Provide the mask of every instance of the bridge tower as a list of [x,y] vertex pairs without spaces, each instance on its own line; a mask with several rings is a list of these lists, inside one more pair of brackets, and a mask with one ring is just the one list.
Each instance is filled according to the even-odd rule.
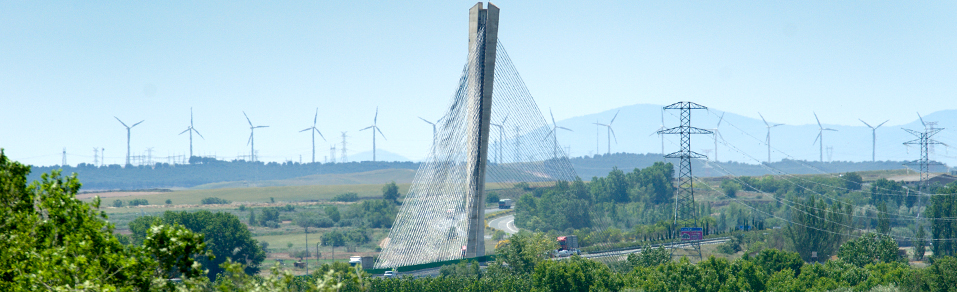
[[484,235],[485,177],[488,147],[496,55],[499,8],[489,2],[488,8],[483,8],[483,3],[479,2],[469,10],[469,45],[470,57],[478,61],[470,64],[472,68],[467,69],[477,78],[469,78],[471,90],[468,94],[467,104],[468,110],[467,120],[468,126],[467,186],[466,201],[468,221],[467,241],[465,254],[465,258],[485,256]]

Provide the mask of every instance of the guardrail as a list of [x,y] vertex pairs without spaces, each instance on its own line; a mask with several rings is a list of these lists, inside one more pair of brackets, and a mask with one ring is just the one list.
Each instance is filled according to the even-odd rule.
[[398,272],[405,272],[421,270],[435,268],[447,265],[453,265],[463,261],[472,261],[483,262],[494,261],[495,256],[494,254],[480,257],[459,259],[412,265],[400,267],[379,269],[364,269],[368,274],[375,275],[382,274],[386,271],[394,270]]

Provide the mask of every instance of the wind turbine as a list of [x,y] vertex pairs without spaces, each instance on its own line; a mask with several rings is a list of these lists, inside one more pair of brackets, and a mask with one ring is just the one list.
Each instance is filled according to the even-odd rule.
[[435,157],[436,147],[435,143],[437,139],[437,129],[436,124],[421,117],[418,117],[422,120],[427,123],[431,125],[433,129],[433,140],[432,151],[433,159],[437,159]]
[[316,113],[314,117],[314,123],[312,127],[301,130],[300,132],[309,131],[310,131],[312,138],[312,163],[315,163],[315,141],[314,139],[315,133],[319,133],[321,138],[325,141],[327,141],[326,140],[322,134],[316,127],[318,113],[318,109],[317,107],[316,112]]
[[251,146],[251,161],[256,161],[256,159],[254,149],[254,129],[259,128],[264,128],[269,126],[254,126],[251,122],[251,121],[245,113],[243,110],[243,113],[246,118],[248,123],[249,123],[250,127],[251,134],[250,135],[247,144]]
[[557,126],[552,112],[550,108],[550,113],[553,124],[553,127],[545,137],[546,140],[550,134],[553,138],[554,142],[554,146],[553,153],[554,157],[557,158],[558,147],[557,136],[557,130],[560,129],[571,131],[573,130],[563,127]]
[[504,129],[504,125],[508,118],[507,114],[500,124],[490,123],[491,126],[495,126],[499,128],[500,136],[499,140],[498,141],[498,154],[497,163],[501,163],[502,159],[502,148]]
[[721,123],[722,123],[725,112],[722,112],[722,113],[716,126],[717,127],[713,129],[714,151],[715,155],[714,156],[714,161],[718,163],[718,152],[717,143],[718,145],[717,139],[720,138],[724,140],[722,135],[720,134],[719,129]]
[[776,124],[772,125],[768,123],[764,117],[759,112],[759,116],[761,117],[763,122],[766,124],[767,130],[766,140],[766,144],[768,148],[768,158],[767,163],[770,164],[771,162],[771,153],[770,136],[770,132],[771,128],[783,125],[784,124]]
[[373,125],[370,126],[359,130],[360,131],[366,130],[368,129],[372,129],[373,145],[373,162],[377,161],[376,160],[376,143],[375,139],[376,137],[375,133],[378,131],[380,135],[382,135],[383,139],[387,140],[383,133],[381,131],[377,126],[377,118],[378,108],[376,108],[376,112]]
[[192,137],[193,132],[194,132],[202,138],[205,139],[193,126],[193,120],[192,107],[191,109],[191,114],[190,125],[187,129],[180,133],[178,134],[180,135],[185,134],[183,133],[189,132],[190,148],[190,158],[194,157],[193,156]]
[[890,120],[883,122],[877,126],[876,127],[872,126],[869,124],[860,119],[859,120],[870,128],[872,129],[872,162],[877,160],[876,159],[876,129],[881,127],[884,124]]
[[130,132],[131,128],[132,128],[146,120],[140,120],[142,121],[136,123],[131,126],[127,126],[123,121],[114,116],[125,128],[126,126],[127,134],[127,146],[126,165],[129,166],[130,164]]
[[601,126],[605,126],[607,130],[608,144],[608,154],[610,154],[610,143],[613,136],[617,145],[617,139],[611,126],[616,118],[620,110],[619,110],[613,117],[608,124],[597,123],[597,122],[594,124]]
[[820,140],[820,162],[823,162],[823,131],[837,131],[837,130],[829,128],[823,128],[823,127],[818,118],[815,112],[814,114],[815,118],[819,126],[819,133],[816,138],[814,143],[812,141],[812,145]]

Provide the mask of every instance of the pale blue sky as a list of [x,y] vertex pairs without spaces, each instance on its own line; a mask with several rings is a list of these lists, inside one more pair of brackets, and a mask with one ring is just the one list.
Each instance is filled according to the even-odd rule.
[[[271,126],[257,131],[255,143],[263,161],[310,160],[309,135],[297,131],[310,126],[317,106],[320,112],[318,126],[329,142],[317,141],[317,160],[321,161],[343,130],[350,134],[350,154],[372,150],[369,132],[355,132],[371,124],[376,106],[380,106],[379,123],[388,140],[378,140],[378,147],[417,160],[427,154],[432,129],[416,117],[438,118],[453,92],[467,53],[467,12],[473,1],[337,1],[268,3],[195,1],[125,2],[62,2],[2,1],[0,7],[0,144],[12,158],[31,164],[60,164],[62,147],[70,153],[69,163],[92,162],[93,147],[106,148],[107,163],[122,163],[125,152],[125,129],[113,119],[114,115],[128,123],[147,120],[132,130],[134,156],[154,146],[154,157],[188,152],[188,137],[176,135],[188,126],[190,106],[195,110],[195,126],[207,139],[194,141],[195,153],[231,158],[247,152],[248,125],[242,115],[244,109],[255,124]],[[668,104],[685,99],[754,118],[759,111],[774,122],[796,125],[812,123],[815,110],[825,124],[859,125],[857,118],[896,125],[912,122],[917,111],[924,113],[957,108],[957,4],[953,2],[854,1],[743,1],[623,1],[619,2],[501,1],[500,39],[544,113],[551,107],[559,120],[639,103]],[[647,123],[659,124],[659,117],[647,117]]]

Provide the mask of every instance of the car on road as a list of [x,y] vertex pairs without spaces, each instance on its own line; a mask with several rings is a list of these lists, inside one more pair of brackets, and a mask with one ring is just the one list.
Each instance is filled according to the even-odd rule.
[[396,276],[396,272],[394,271],[385,271],[385,273],[383,275],[384,278],[394,278]]

